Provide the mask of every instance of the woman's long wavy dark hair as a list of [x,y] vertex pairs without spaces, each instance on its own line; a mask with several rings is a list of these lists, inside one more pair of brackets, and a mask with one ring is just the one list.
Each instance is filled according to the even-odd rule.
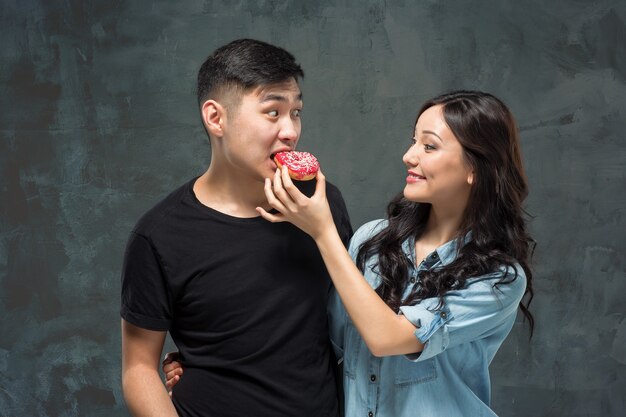
[[[375,254],[379,256],[377,268],[382,280],[376,291],[379,295],[394,311],[398,312],[400,305],[412,305],[426,298],[439,297],[441,306],[448,291],[465,287],[466,279],[496,271],[503,266],[508,266],[517,271],[515,264],[521,265],[526,276],[527,284],[520,308],[529,323],[531,338],[534,328],[534,320],[528,308],[533,296],[532,277],[530,262],[535,243],[527,232],[524,212],[522,204],[528,193],[527,181],[523,167],[515,121],[510,111],[499,99],[487,93],[472,91],[457,91],[433,98],[424,104],[418,114],[416,121],[424,111],[433,106],[442,105],[444,118],[448,126],[462,146],[465,160],[474,171],[474,178],[468,202],[457,237],[460,248],[456,259],[447,266],[420,273],[421,285],[415,287],[406,300],[401,299],[408,282],[408,261],[402,250],[401,244],[409,238],[418,239],[424,231],[430,212],[430,204],[411,202],[400,194],[388,204],[388,226],[363,244],[357,256],[357,264],[363,272],[367,259]],[[472,239],[466,244],[463,239],[470,231]],[[503,279],[497,285],[511,283]]]

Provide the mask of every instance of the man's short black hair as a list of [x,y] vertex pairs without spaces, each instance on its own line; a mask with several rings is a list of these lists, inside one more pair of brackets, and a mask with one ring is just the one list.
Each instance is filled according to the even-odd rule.
[[208,57],[199,70],[197,85],[197,96],[199,107],[208,99],[228,99],[224,95],[230,92],[242,93],[257,87],[283,82],[293,78],[297,81],[305,76],[302,69],[292,54],[281,48],[261,41],[250,39],[240,39],[231,42],[215,50],[213,54]]

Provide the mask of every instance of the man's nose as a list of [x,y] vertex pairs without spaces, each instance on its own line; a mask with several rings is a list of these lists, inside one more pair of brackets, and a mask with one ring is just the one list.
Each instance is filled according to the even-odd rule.
[[282,141],[292,142],[298,140],[300,133],[300,128],[299,121],[293,119],[289,117],[290,118],[284,118],[281,124],[279,135],[279,139]]

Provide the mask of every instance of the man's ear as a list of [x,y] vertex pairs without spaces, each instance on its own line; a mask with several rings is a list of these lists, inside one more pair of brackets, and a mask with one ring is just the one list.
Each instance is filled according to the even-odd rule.
[[226,108],[214,100],[208,100],[203,103],[201,110],[202,119],[205,126],[211,137],[222,137],[224,133],[224,128],[226,121]]

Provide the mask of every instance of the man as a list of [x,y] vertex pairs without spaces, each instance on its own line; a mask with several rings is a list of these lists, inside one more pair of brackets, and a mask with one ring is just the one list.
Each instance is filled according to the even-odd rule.
[[[122,277],[122,377],[124,397],[133,416],[337,416],[339,412],[326,314],[326,301],[332,284],[313,240],[289,223],[272,224],[259,217],[255,207],[269,208],[263,190],[264,178],[270,178],[277,168],[271,157],[277,152],[293,150],[300,138],[302,97],[298,82],[304,73],[291,54],[280,48],[250,39],[239,39],[218,49],[202,64],[198,76],[198,101],[203,122],[211,142],[212,154],[208,171],[170,194],[142,217],[131,234],[126,251]],[[176,385],[171,401],[157,371],[167,330],[178,347],[186,376]],[[346,243],[352,232],[344,203],[338,189],[328,184],[328,195],[337,227]],[[315,181],[298,184],[305,194],[312,195]]]

